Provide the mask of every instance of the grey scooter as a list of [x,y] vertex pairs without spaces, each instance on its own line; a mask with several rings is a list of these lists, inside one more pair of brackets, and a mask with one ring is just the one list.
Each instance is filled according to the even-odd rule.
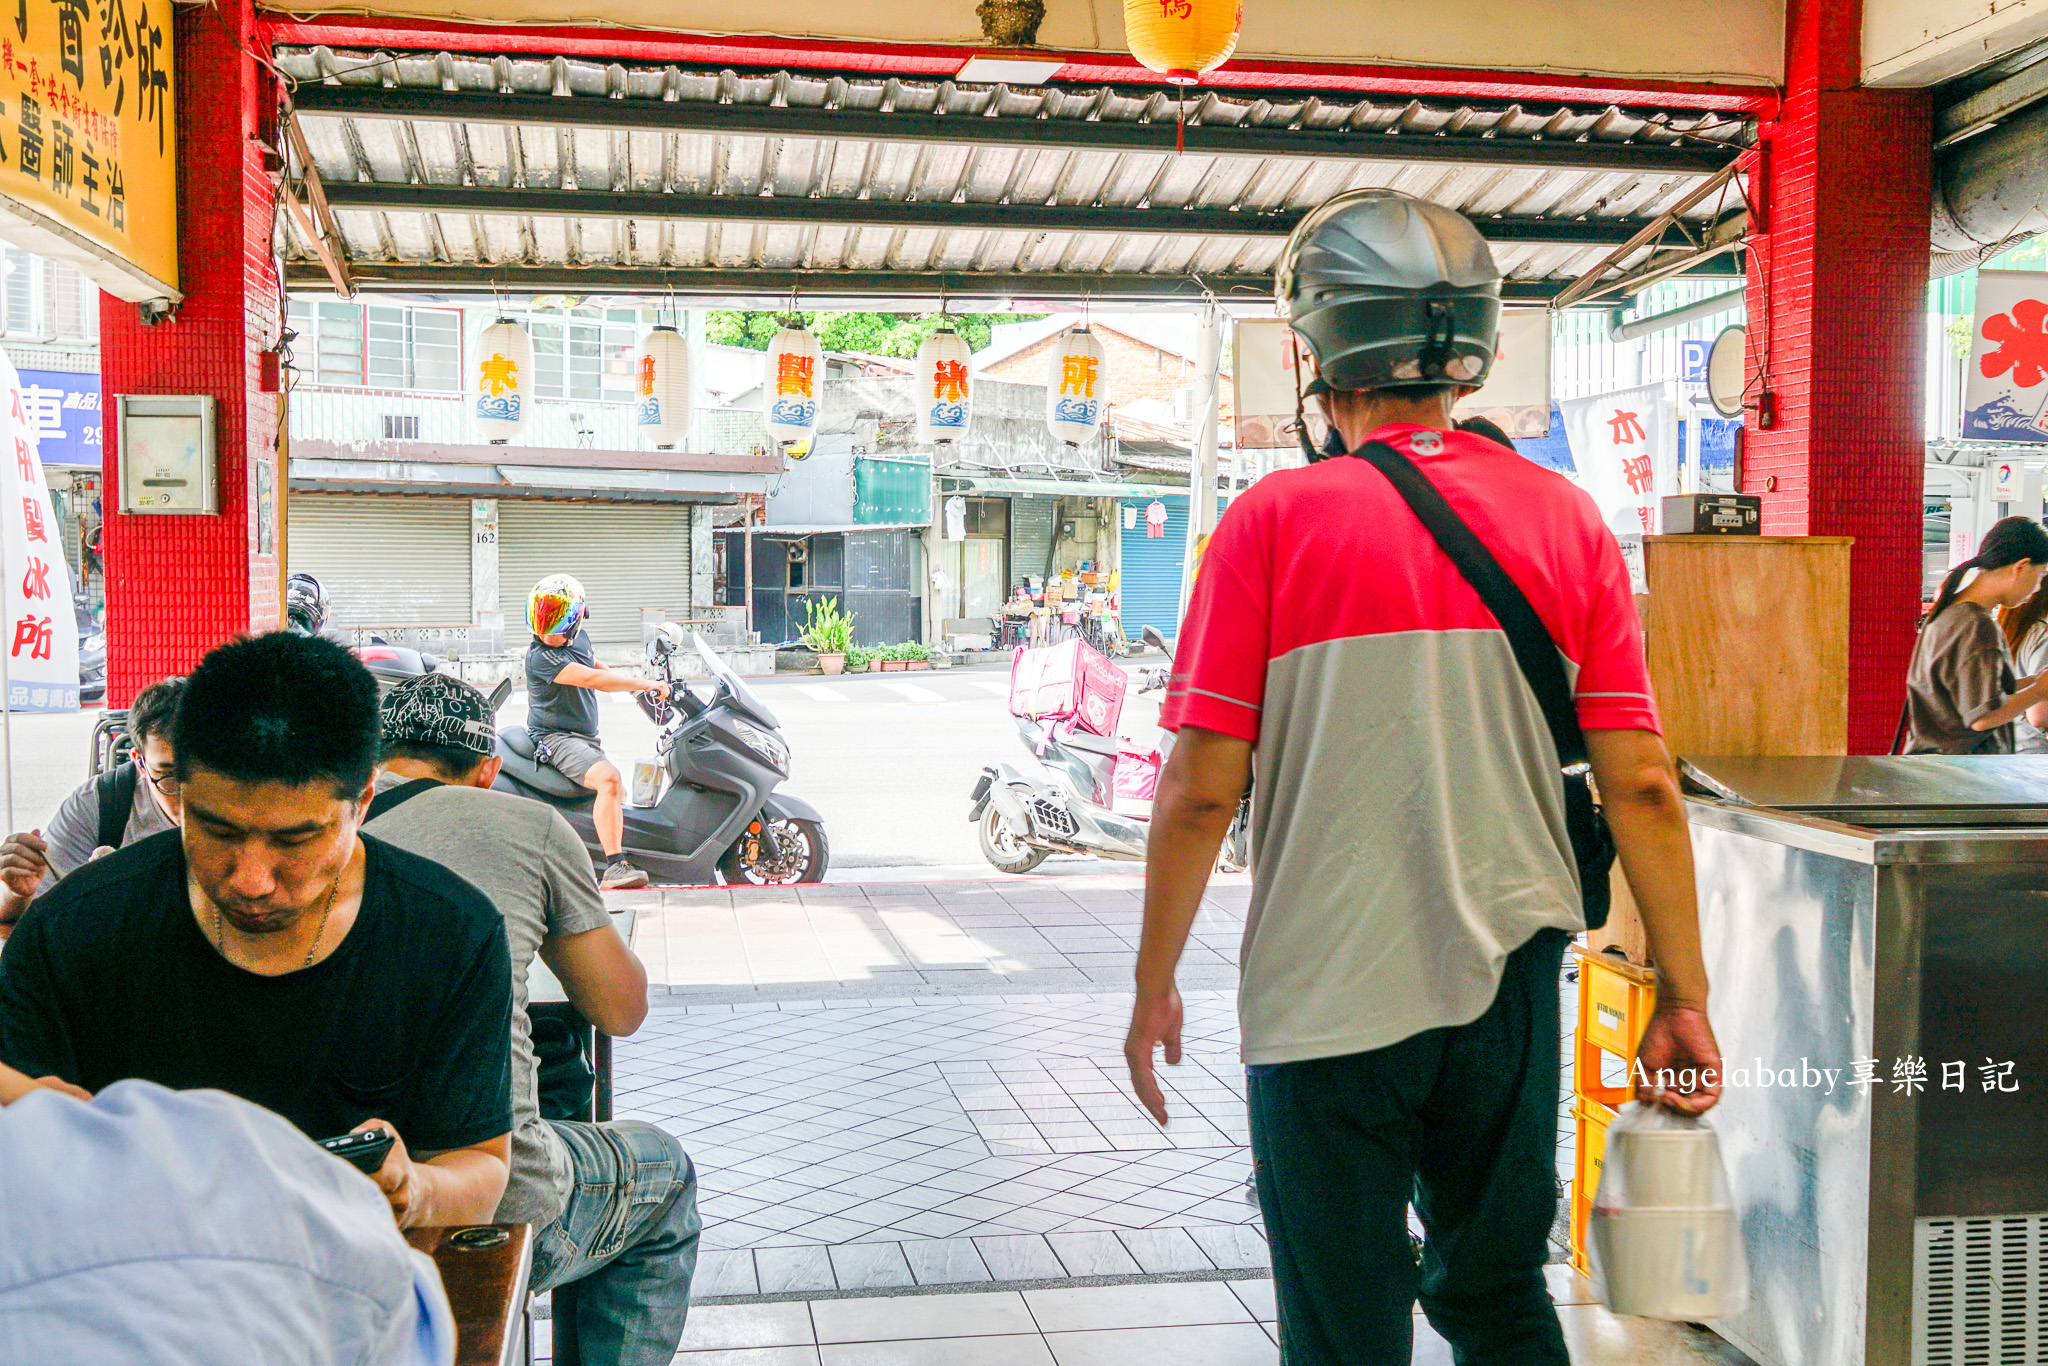
[[[698,634],[687,638],[711,673],[714,692],[707,702],[674,676],[685,639],[679,626],[664,624],[648,645],[648,665],[668,686],[666,697],[638,693],[636,700],[661,729],[657,742],[666,789],[651,806],[625,808],[625,855],[660,883],[707,886],[720,878],[729,883],[782,884],[822,882],[830,857],[822,816],[812,805],[777,789],[790,771],[790,751],[779,735],[779,722],[756,694]],[[499,753],[504,762],[495,787],[548,803],[564,813],[597,860],[603,859],[592,821],[593,794],[535,759],[533,742],[525,726],[499,731]]]

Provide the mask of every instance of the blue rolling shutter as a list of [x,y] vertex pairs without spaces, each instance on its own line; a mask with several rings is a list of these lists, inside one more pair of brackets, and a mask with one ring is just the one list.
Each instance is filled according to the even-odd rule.
[[1121,507],[1135,509],[1136,527],[1123,530],[1119,513],[1120,597],[1122,627],[1126,635],[1135,640],[1144,626],[1152,625],[1170,638],[1178,633],[1179,599],[1188,523],[1188,496],[1183,495],[1160,498],[1168,511],[1164,538],[1151,538],[1146,535],[1145,511],[1153,499],[1122,500]]

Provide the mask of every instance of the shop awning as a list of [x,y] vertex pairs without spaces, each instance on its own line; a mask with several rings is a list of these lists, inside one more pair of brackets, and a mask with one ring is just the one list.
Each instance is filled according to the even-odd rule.
[[[1752,143],[1753,120],[1702,109],[1474,102],[1435,95],[1205,91],[1184,110],[1167,92],[1088,83],[1033,86],[830,72],[712,69],[513,54],[351,51],[280,44],[274,59],[293,90],[285,265],[292,286],[451,295],[672,293],[748,306],[878,307],[935,297],[1144,303],[1263,302],[1286,237],[1309,209],[1342,189],[1388,185],[1463,210],[1491,241],[1508,300],[1543,302],[1602,261],[1615,273],[1686,252],[1741,201],[1736,193],[1686,199]],[[1724,255],[1699,270],[1739,277],[1740,262]]]
[[1147,483],[1088,483],[1068,481],[942,476],[941,496],[957,493],[1018,494],[1080,498],[1147,498],[1188,495],[1189,487]]

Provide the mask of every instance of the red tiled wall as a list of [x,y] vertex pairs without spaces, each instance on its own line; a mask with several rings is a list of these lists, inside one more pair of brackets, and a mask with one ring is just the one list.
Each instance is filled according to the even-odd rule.
[[[139,689],[162,675],[186,671],[212,646],[238,633],[274,628],[278,621],[283,519],[277,516],[273,555],[257,555],[256,461],[273,459],[282,412],[280,395],[259,393],[259,353],[275,344],[279,320],[278,275],[271,253],[272,188],[255,141],[257,83],[253,62],[240,52],[228,29],[254,33],[248,9],[229,0],[220,7],[178,5],[175,18],[181,288],[186,298],[171,320],[144,327],[136,306],[101,296],[101,361],[107,488],[117,489],[118,449],[117,393],[210,394],[216,399],[218,516],[124,516],[108,511],[106,530],[110,705],[125,705]],[[283,470],[276,470],[272,486],[282,498]]]
[[1792,0],[1787,13],[1787,89],[1781,120],[1768,128],[1760,187],[1768,232],[1753,239],[1749,260],[1751,366],[1766,362],[1777,423],[1762,432],[1752,412],[1745,437],[1744,490],[1763,495],[1765,534],[1854,536],[1850,616],[1849,752],[1882,754],[1890,746],[1901,702],[1919,600],[1923,463],[1923,326],[1929,250],[1931,113],[1926,91],[1858,89],[1861,9],[1838,0]]

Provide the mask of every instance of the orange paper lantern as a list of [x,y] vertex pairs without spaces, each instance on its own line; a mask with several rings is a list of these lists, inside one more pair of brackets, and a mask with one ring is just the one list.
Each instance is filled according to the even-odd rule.
[[1192,85],[1228,60],[1236,48],[1242,19],[1242,0],[1124,0],[1126,42],[1136,59],[1174,84]]

